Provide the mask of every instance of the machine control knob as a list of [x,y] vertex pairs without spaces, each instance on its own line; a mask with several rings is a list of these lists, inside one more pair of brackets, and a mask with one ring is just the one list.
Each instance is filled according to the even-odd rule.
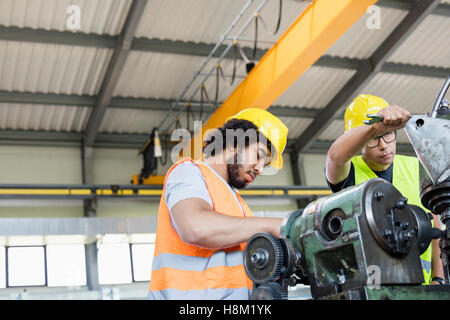
[[267,251],[260,248],[258,248],[251,254],[250,258],[251,262],[255,265],[256,268],[261,269],[265,267],[267,265],[269,257],[269,253]]

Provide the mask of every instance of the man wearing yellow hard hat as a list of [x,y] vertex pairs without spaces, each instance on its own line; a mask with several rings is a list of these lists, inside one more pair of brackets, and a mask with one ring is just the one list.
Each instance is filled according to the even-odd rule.
[[[367,94],[361,94],[353,100],[346,110],[344,115],[345,127],[345,133],[334,142],[327,153],[325,172],[327,182],[332,191],[336,192],[348,187],[359,184],[370,179],[377,177],[383,178],[391,183],[408,199],[408,203],[422,206],[419,193],[420,189],[419,182],[419,163],[417,158],[400,155],[396,155],[396,145],[397,131],[404,127],[410,116],[408,111],[396,105],[389,105],[385,100],[379,97]],[[433,240],[428,249],[421,255],[421,259],[425,281],[425,284],[440,284],[443,280],[443,271],[440,259],[440,251],[437,240]],[[369,121],[368,115],[374,115],[380,116],[381,121],[368,125],[364,124],[364,120]],[[439,219],[433,215],[433,225],[439,227]]]
[[176,162],[167,172],[159,208],[155,248],[148,299],[203,299],[249,299],[253,284],[246,274],[243,263],[243,253],[246,241],[255,233],[268,232],[278,237],[282,218],[254,217],[250,209],[236,191],[252,183],[263,171],[268,164],[280,170],[283,165],[282,153],[286,145],[288,129],[279,119],[267,111],[256,108],[249,108],[227,119],[224,125],[209,136],[203,149],[204,161],[196,161],[186,158]]

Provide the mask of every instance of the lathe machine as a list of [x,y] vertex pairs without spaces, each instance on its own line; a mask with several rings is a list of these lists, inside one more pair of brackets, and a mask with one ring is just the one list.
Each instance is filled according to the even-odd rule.
[[[244,255],[244,263],[247,274],[254,283],[251,299],[288,299],[288,287],[300,284],[310,285],[312,299],[347,299],[354,300],[377,299],[450,299],[449,270],[450,240],[450,110],[444,96],[450,84],[450,76],[441,90],[431,113],[426,115],[412,115],[404,128],[420,162],[420,193],[422,205],[429,210],[425,211],[420,207],[413,205],[391,184],[380,178],[372,179],[362,184],[348,188],[327,197],[319,198],[302,209],[289,213],[284,219],[278,239],[267,233],[255,234],[247,243]],[[444,285],[422,285],[424,281],[420,256],[427,248],[432,240],[438,238],[445,277]],[[444,230],[432,227],[430,211],[439,216]]]

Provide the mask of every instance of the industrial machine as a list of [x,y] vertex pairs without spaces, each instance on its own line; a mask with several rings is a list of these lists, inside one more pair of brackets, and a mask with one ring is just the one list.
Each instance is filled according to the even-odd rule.
[[[300,284],[310,285],[312,299],[450,299],[449,270],[450,238],[450,111],[444,96],[450,84],[450,76],[441,90],[431,113],[427,115],[412,115],[406,125],[405,130],[420,161],[420,191],[422,205],[430,211],[440,216],[445,232],[431,226],[432,215],[418,206],[412,205],[393,185],[382,179],[376,178],[312,202],[303,209],[292,212],[285,217],[278,238],[266,233],[255,234],[247,243],[244,255],[245,269],[254,286],[251,299],[288,299],[288,286]],[[420,256],[434,239],[440,238],[441,255],[445,276],[445,285],[421,285],[424,281]]]
[[166,151],[164,163],[161,159],[162,155],[162,150],[161,143],[157,129],[154,127],[149,137],[139,151],[139,154],[142,154],[143,158],[143,166],[139,175],[135,174],[132,177],[131,183],[136,185],[141,184],[164,184],[164,176],[154,174],[157,172],[158,164],[158,157],[163,166],[167,160],[167,153]]

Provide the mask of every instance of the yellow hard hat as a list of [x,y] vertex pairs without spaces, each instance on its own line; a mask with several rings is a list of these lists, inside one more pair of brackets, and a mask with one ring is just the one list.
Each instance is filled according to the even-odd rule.
[[226,121],[233,119],[247,120],[255,124],[259,132],[263,134],[271,143],[275,150],[274,156],[271,161],[270,165],[277,169],[281,169],[283,166],[282,152],[284,151],[287,141],[288,128],[281,120],[266,110],[258,108],[248,108],[243,110],[237,114],[228,118]]
[[365,94],[360,94],[353,100],[351,104],[347,106],[344,117],[345,125],[345,130],[346,132],[352,129],[363,125],[363,120],[369,120],[367,116],[369,114],[376,114],[382,109],[390,105],[386,101],[379,97],[373,95]]

